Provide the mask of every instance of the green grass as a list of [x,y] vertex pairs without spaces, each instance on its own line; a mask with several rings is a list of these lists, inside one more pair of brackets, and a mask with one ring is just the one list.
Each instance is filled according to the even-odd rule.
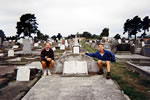
[[[117,82],[120,87],[121,91],[122,89],[126,95],[128,95],[131,100],[150,100],[150,93],[148,92],[150,89],[150,81],[143,78],[144,77],[139,76],[139,74],[135,72],[130,71],[126,66],[125,62],[116,62],[111,64],[111,76],[113,80]],[[91,52],[95,52],[97,50],[93,48],[92,48],[86,44],[85,43],[84,41],[81,41],[81,43],[85,50],[89,51],[91,54]]]

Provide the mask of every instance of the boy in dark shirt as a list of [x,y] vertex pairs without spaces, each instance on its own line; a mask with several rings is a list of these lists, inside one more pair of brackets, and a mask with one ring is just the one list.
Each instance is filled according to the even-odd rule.
[[[48,41],[45,45],[45,47],[41,52],[41,62],[43,69],[43,75],[51,75],[51,71],[50,71],[52,68],[54,64],[54,53],[52,49],[51,50],[51,45]],[[47,68],[48,65],[48,71],[46,70]]]
[[99,74],[102,75],[103,74],[103,70],[102,67],[103,63],[105,63],[107,67],[107,72],[106,79],[110,79],[110,62],[115,62],[115,58],[114,54],[109,51],[105,50],[104,48],[104,44],[99,44],[99,51],[98,51],[94,53],[87,53],[85,54],[91,57],[95,57],[99,59],[98,61],[98,65],[100,69]]

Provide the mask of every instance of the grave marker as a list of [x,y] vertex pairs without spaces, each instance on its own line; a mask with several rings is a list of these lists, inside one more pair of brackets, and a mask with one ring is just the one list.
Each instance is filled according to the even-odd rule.
[[15,50],[11,49],[9,50],[8,51],[8,57],[13,57],[14,55],[14,51]]
[[84,74],[88,75],[87,62],[85,61],[65,61],[64,63],[63,74]]
[[17,70],[18,68],[17,73],[17,75],[16,80],[19,81],[29,81],[30,79],[30,69],[26,67],[18,67]]

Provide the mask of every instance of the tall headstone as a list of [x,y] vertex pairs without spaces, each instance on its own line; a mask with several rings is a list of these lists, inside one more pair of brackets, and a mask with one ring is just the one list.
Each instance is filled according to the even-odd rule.
[[65,50],[65,45],[63,43],[60,47],[60,50]]
[[75,37],[74,42],[72,50],[72,53],[77,54],[75,53],[79,54],[80,52],[80,47],[79,42],[77,38],[76,39]]
[[30,40],[26,39],[24,39],[23,42],[23,53],[26,54],[30,54],[31,52],[32,46]]
[[8,57],[13,57],[14,55],[14,51],[15,50],[11,49],[9,50],[8,51]]
[[2,44],[2,40],[0,36],[0,47]]

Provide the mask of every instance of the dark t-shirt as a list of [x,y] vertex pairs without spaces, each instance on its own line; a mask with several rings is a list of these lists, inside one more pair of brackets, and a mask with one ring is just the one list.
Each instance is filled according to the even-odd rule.
[[52,49],[48,49],[50,50],[48,51],[45,49],[44,48],[41,52],[41,61],[47,61],[46,58],[52,58],[50,59],[54,60],[54,53]]

